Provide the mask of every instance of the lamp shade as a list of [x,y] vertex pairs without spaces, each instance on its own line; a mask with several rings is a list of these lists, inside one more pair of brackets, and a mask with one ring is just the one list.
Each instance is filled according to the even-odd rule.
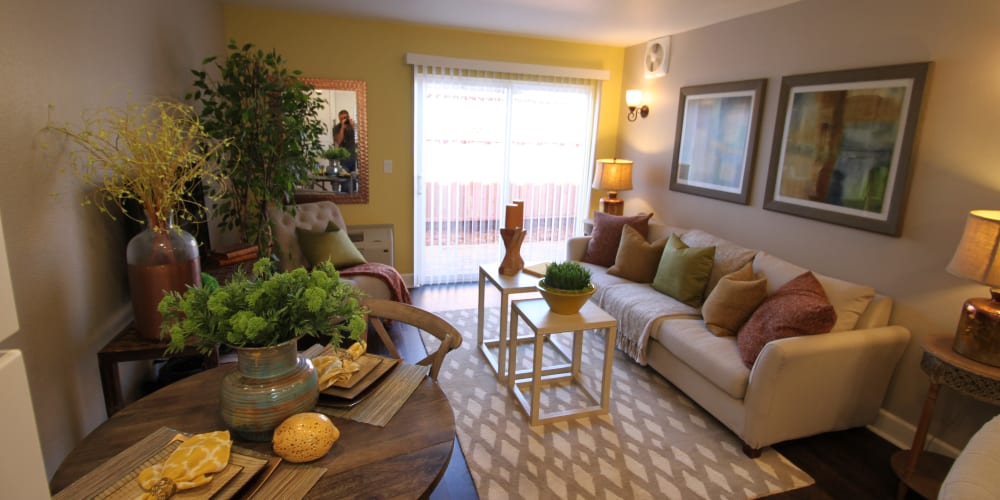
[[592,186],[593,189],[614,191],[627,190],[632,189],[632,161],[623,159],[601,159],[597,161],[594,178]]
[[635,89],[626,90],[625,97],[626,105],[630,107],[637,107],[641,105],[642,99],[642,91]]
[[956,276],[973,280],[994,288],[1000,287],[1000,255],[997,250],[1000,246],[1000,210],[973,210],[967,217],[963,234],[954,255],[946,268],[948,272]]

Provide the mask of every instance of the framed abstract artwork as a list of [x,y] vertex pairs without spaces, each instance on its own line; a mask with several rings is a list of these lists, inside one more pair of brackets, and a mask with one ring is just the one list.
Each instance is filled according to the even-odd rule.
[[680,90],[679,109],[669,189],[736,203],[748,204],[762,103],[766,79],[751,80],[685,87]]
[[790,76],[783,77],[781,87],[764,205],[765,209],[895,236],[900,234],[910,174],[910,159],[929,62]]

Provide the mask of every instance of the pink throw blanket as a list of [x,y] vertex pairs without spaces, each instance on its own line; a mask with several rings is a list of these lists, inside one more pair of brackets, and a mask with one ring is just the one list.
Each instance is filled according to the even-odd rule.
[[380,279],[387,284],[391,292],[393,300],[399,302],[407,304],[411,304],[411,300],[409,292],[401,275],[396,269],[388,265],[381,263],[371,262],[339,270],[340,277],[347,277],[361,275],[374,277]]

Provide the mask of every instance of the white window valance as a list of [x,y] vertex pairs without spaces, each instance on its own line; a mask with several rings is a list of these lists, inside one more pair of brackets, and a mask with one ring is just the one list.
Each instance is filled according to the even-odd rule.
[[483,60],[457,58],[411,53],[406,54],[406,63],[425,71],[446,70],[483,71],[489,72],[541,76],[563,78],[574,78],[604,81],[611,79],[609,70],[529,64]]

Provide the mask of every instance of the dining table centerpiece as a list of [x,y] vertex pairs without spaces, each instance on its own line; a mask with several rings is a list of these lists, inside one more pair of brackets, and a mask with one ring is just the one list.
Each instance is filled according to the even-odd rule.
[[174,224],[175,220],[195,222],[205,219],[202,201],[192,195],[201,182],[216,183],[220,181],[209,160],[232,141],[227,138],[215,139],[207,133],[196,111],[191,106],[167,99],[155,99],[146,104],[131,103],[122,108],[107,107],[84,112],[81,125],[48,125],[45,130],[67,141],[69,167],[83,182],[94,188],[93,196],[85,199],[84,204],[92,204],[115,220],[117,213],[139,220],[128,207],[135,205],[141,208],[145,229],[131,238],[126,249],[128,277],[136,328],[141,337],[159,341],[161,320],[157,306],[165,290],[182,291],[189,285],[198,285],[200,277],[199,251],[194,237]]
[[191,287],[183,293],[169,292],[160,303],[159,310],[164,319],[163,333],[171,338],[167,353],[177,352],[192,344],[203,352],[209,352],[221,344],[231,346],[237,354],[237,370],[224,376],[220,398],[222,417],[227,426],[243,439],[254,441],[269,441],[276,426],[291,415],[312,410],[318,399],[317,373],[311,361],[298,353],[297,340],[304,336],[328,336],[332,346],[340,346],[346,338],[359,342],[366,326],[365,309],[361,304],[362,291],[349,282],[342,280],[332,264],[324,261],[311,269],[299,268],[285,272],[276,272],[274,262],[266,258],[254,263],[250,276],[240,269],[223,285],[205,273],[200,287]]

